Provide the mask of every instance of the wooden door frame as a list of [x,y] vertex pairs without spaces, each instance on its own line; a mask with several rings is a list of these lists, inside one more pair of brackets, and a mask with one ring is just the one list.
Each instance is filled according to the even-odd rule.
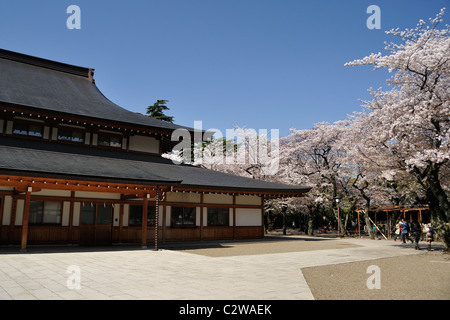
[[[93,238],[92,243],[86,244],[86,246],[106,245],[105,244],[98,244],[97,237],[97,228],[98,206],[104,204],[104,202],[100,201],[92,201],[93,206],[95,206],[94,215],[93,231],[92,240]],[[114,215],[113,204],[111,203],[106,204],[109,205],[111,210],[110,211],[111,223],[110,221],[109,235],[110,235],[106,242],[108,243],[107,245],[111,245],[113,242],[113,235],[114,219]],[[83,232],[82,231],[82,226],[85,225],[89,225],[87,224],[82,224],[81,220],[82,218],[82,213],[83,203],[80,207],[79,224],[80,230],[80,244],[83,242],[82,237]]]

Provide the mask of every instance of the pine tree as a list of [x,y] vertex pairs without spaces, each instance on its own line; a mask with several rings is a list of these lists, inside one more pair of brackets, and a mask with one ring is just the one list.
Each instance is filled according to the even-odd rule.
[[166,105],[168,101],[169,100],[156,100],[158,101],[151,106],[148,106],[147,109],[146,115],[152,118],[168,122],[173,123],[174,119],[174,117],[172,116],[168,116],[164,114],[164,110],[169,110],[169,109]]

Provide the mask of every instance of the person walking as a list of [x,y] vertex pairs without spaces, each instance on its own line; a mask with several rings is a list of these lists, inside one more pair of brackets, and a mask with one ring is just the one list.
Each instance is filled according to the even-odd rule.
[[401,233],[402,223],[400,220],[396,225],[395,235],[394,237],[394,241],[397,241],[398,238],[401,238]]
[[431,242],[434,241],[434,229],[432,227],[431,223],[429,223],[425,225],[426,233],[426,239],[428,244],[427,249],[429,251],[431,251]]
[[402,224],[402,242],[405,243],[406,243],[406,239],[407,239],[413,243],[415,242],[409,237],[409,226],[407,222],[403,219],[401,220]]
[[422,231],[422,229],[420,223],[416,220],[414,220],[411,224],[411,230],[412,234],[415,244],[415,249],[420,251],[419,242]]

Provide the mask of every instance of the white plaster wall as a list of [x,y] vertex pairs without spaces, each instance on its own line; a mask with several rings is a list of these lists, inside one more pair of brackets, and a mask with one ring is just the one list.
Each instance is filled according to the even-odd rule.
[[136,135],[134,136],[130,136],[129,141],[129,150],[144,152],[154,153],[159,154],[159,141],[152,137],[149,137]]
[[118,193],[110,193],[94,192],[76,191],[75,194],[75,198],[84,198],[103,199],[108,199],[119,200],[120,198],[120,194]]
[[70,202],[65,201],[64,203],[63,201],[62,213],[62,217],[61,222],[62,220],[62,226],[67,226],[69,225],[70,213]]
[[4,203],[3,220],[2,225],[10,225],[11,219],[12,201],[12,197],[10,196],[5,196],[4,199]]
[[118,203],[114,204],[113,213],[113,226],[119,226],[120,224],[120,220],[119,222],[120,216],[120,204],[116,204]]
[[166,227],[170,227],[170,226],[171,220],[170,222],[171,214],[171,206],[166,206]]
[[166,196],[168,202],[183,202],[196,203],[200,203],[200,194],[195,193],[169,192],[168,192]]
[[45,189],[40,190],[42,191],[37,192],[33,192],[33,196],[35,195],[44,196],[48,196],[65,197],[70,197],[71,195],[71,191],[63,190],[57,190]]
[[90,138],[91,134],[90,132],[86,132],[85,139],[85,144],[88,145],[90,144]]
[[261,214],[261,209],[241,208],[237,208],[236,211],[236,226],[261,226],[262,221]]
[[13,121],[7,121],[7,125],[6,132],[8,134],[12,134],[13,130]]
[[50,135],[50,127],[46,126],[45,125],[43,132],[43,139],[49,139]]
[[124,204],[123,222],[123,226],[126,227],[128,226],[129,216],[129,204]]
[[233,202],[233,196],[229,195],[219,194],[204,194],[204,198],[203,199],[204,203],[213,204],[232,204]]
[[200,207],[196,207],[196,226],[200,226],[201,222],[200,218],[201,216],[201,209]]
[[261,205],[261,198],[258,196],[241,195],[236,197],[236,204],[241,205]]
[[74,202],[73,220],[73,226],[79,226],[80,218],[81,207],[81,203],[79,202]]
[[22,199],[18,199],[17,201],[16,212],[15,225],[17,226],[22,225],[23,219],[24,202],[26,202]]

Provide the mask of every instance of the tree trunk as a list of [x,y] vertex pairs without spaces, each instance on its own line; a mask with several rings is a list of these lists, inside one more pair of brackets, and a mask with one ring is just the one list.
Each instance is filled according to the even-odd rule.
[[416,167],[414,171],[417,175],[418,181],[425,189],[427,201],[430,209],[433,221],[433,227],[441,238],[443,242],[445,250],[448,251],[450,247],[450,203],[446,194],[441,185],[439,177],[439,172],[440,166],[435,166],[431,168],[429,166],[423,173]]
[[373,227],[369,217],[370,201],[370,199],[366,198],[366,206],[364,214],[364,219],[366,224],[366,228],[369,234],[370,239],[374,240],[375,238],[375,236],[373,232]]
[[314,234],[313,230],[314,212],[314,207],[309,207],[309,211],[307,223],[307,228],[306,232],[308,236],[313,236]]
[[308,220],[308,236],[312,236],[314,235],[313,220],[314,219],[310,218]]
[[433,227],[442,240],[444,245],[445,250],[448,251],[450,247],[450,228],[447,217],[446,213],[441,206],[442,198],[441,202],[436,196],[434,192],[433,193],[430,188],[426,193],[430,211],[432,217]]
[[[344,222],[345,223],[341,224],[341,235],[347,235],[347,226],[349,217],[349,213],[346,213],[345,216]],[[342,215],[342,211],[341,209],[341,213]]]

